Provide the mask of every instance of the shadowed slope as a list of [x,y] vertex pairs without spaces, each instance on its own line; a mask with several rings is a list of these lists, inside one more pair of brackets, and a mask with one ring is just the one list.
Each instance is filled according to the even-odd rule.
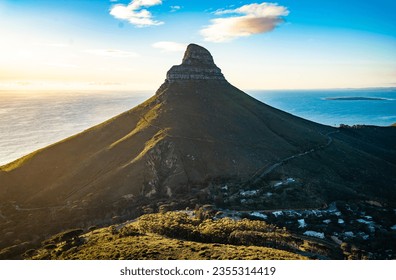
[[82,133],[29,155],[23,159],[2,167],[1,178],[9,179],[2,191],[9,200],[23,199],[23,202],[37,206],[43,203],[56,205],[88,195],[117,199],[126,194],[154,193],[162,191],[172,193],[172,189],[185,186],[186,182],[201,183],[208,179],[234,177],[245,178],[250,176],[261,166],[268,165],[280,158],[326,143],[327,138],[322,134],[330,129],[292,116],[267,106],[253,99],[225,82],[211,81],[187,81],[182,83],[173,83],[163,86],[156,96],[135,108],[104,123]]

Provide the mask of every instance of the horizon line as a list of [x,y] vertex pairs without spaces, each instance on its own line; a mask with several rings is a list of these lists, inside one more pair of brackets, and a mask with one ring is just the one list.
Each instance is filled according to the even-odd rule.
[[[150,88],[129,88],[125,87],[121,88],[109,88],[103,87],[97,88],[93,86],[92,88],[86,87],[73,87],[75,86],[67,87],[41,88],[32,88],[20,86],[20,87],[1,88],[0,92],[23,92],[21,91],[30,92],[54,92],[58,91],[60,92],[69,91],[92,92],[90,91],[111,92],[113,91],[118,92],[125,92],[129,91],[136,92],[155,91],[160,87]],[[396,86],[368,86],[366,87],[334,87],[312,88],[245,88],[241,87],[240,89],[243,91],[303,91],[326,90],[360,90],[377,89],[381,90],[392,89],[396,89]]]

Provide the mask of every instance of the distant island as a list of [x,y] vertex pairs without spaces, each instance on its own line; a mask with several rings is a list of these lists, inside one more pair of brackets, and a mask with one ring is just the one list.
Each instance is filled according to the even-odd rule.
[[350,101],[356,101],[379,100],[388,100],[387,98],[371,97],[326,97],[325,100],[333,100]]

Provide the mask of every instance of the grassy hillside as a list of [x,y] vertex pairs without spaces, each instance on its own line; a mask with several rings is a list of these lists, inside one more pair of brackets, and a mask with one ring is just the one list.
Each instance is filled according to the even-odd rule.
[[235,221],[228,218],[224,218],[219,220],[205,219],[190,216],[186,213],[180,212],[169,212],[164,214],[152,214],[144,215],[137,220],[132,222],[99,229],[94,229],[84,234],[79,229],[71,230],[58,234],[43,242],[43,247],[37,250],[28,250],[23,257],[30,259],[160,259],[308,259],[304,256],[272,247],[290,248],[292,237],[286,230],[277,228],[264,222],[245,220]]

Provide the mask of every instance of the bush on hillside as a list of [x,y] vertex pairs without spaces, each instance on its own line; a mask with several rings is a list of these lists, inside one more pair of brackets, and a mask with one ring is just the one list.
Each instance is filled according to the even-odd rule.
[[83,233],[85,231],[82,229],[72,229],[60,233],[53,236],[49,239],[44,241],[43,244],[43,245],[56,243],[69,241],[77,237]]
[[279,239],[291,236],[284,230],[268,224],[263,221],[243,219],[238,221],[227,218],[223,218],[218,220],[208,219],[202,221],[198,218],[188,216],[185,212],[168,212],[166,213],[161,213],[144,215],[140,217],[137,223],[137,230],[140,232],[153,233],[173,238],[178,238],[195,241],[213,243],[229,243],[239,245],[268,245],[280,243]]

